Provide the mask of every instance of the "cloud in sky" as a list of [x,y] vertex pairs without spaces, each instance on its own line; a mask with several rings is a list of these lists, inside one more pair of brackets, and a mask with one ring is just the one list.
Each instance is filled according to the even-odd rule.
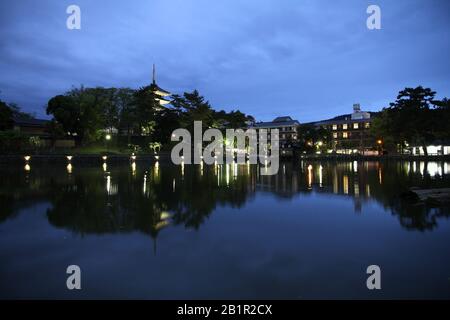
[[[88,86],[124,86],[136,88],[151,82],[151,65],[156,62],[158,82],[161,86],[174,93],[197,89],[208,98],[215,108],[236,109],[255,115],[258,120],[269,120],[279,115],[290,115],[302,122],[322,119],[349,112],[354,102],[359,102],[367,109],[378,110],[394,99],[397,92],[406,86],[422,85],[432,87],[441,96],[449,96],[450,54],[450,3],[446,1],[412,0],[388,1],[258,0],[158,0],[126,1],[48,0],[32,1],[2,0],[0,4],[0,99],[17,103],[26,111],[31,111],[42,117],[45,113],[45,105],[49,98],[81,84]],[[366,28],[367,8],[370,3],[380,5],[382,12],[382,30],[371,31]],[[66,25],[66,9],[71,3],[81,7],[81,30],[67,30]]]

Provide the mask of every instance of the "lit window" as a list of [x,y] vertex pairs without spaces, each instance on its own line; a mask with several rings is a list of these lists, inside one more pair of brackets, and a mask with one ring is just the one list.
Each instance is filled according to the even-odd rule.
[[333,132],[333,138],[335,138],[335,140],[338,136],[339,135],[335,132],[334,134]]
[[359,128],[359,124],[358,123],[354,123],[353,125],[353,129],[358,129]]
[[347,132],[343,132],[343,138],[348,138],[348,133]]
[[333,126],[332,124],[332,129],[335,130],[337,130],[337,126],[335,123]]
[[368,122],[365,123],[365,128],[370,128],[370,123]]
[[348,129],[348,125],[347,124],[343,124],[343,130],[347,130]]

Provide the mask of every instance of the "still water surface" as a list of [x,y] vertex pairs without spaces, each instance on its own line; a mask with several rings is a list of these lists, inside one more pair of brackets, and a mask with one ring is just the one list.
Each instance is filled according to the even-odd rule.
[[[450,187],[450,163],[436,162],[305,162],[282,163],[276,176],[261,176],[257,167],[248,165],[180,166],[158,163],[110,166],[40,165],[0,167],[0,298],[147,298],[151,299],[242,298],[277,298],[298,299],[321,298],[450,298],[450,208],[430,208],[401,200],[398,195],[410,187]],[[373,264],[380,265],[382,274],[382,290],[370,292],[366,286],[366,267]],[[74,264],[81,267],[82,289],[70,291],[66,289],[66,267]]]

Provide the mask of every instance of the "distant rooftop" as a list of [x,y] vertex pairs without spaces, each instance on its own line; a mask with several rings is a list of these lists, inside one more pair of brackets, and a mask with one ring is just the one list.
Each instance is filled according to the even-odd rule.
[[283,122],[292,121],[293,119],[289,116],[280,116],[282,117],[278,117],[273,120],[273,122]]
[[352,114],[348,114],[340,115],[330,119],[323,120],[307,123],[304,124],[308,124],[315,125],[336,124],[348,123],[357,122],[371,121],[369,120],[378,114],[378,112],[367,112],[370,116],[370,118],[361,118],[355,119],[354,117],[352,120]]
[[293,126],[300,125],[299,121],[295,120],[294,120],[289,116],[282,116],[274,119],[273,121],[269,122],[260,122],[256,123],[251,127],[260,128],[274,128],[282,126]]
[[47,125],[47,124],[51,121],[42,119],[30,118],[25,116],[16,115],[13,119],[15,125],[28,126],[42,127]]

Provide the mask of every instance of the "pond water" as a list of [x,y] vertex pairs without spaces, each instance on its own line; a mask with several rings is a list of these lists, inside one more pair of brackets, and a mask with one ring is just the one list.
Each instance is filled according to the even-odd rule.
[[[278,299],[345,298],[450,298],[450,209],[429,207],[400,199],[399,194],[411,187],[450,187],[450,162],[316,162],[283,162],[277,175],[269,176],[260,175],[259,168],[253,165],[177,166],[161,163],[139,163],[135,165],[73,166],[58,165],[0,166],[0,298],[87,298],[208,299],[231,298]],[[81,290],[68,290],[66,286],[66,267],[77,264],[81,270]],[[381,290],[367,290],[368,265],[379,265],[381,270]]]

